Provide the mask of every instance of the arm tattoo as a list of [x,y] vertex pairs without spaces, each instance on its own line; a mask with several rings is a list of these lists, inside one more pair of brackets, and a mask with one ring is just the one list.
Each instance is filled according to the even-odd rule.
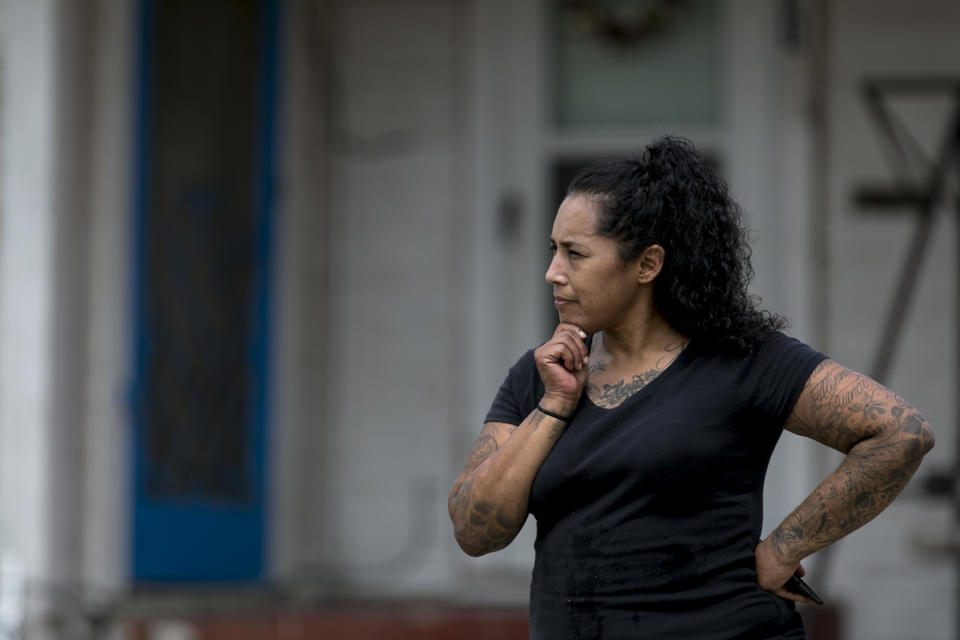
[[[561,421],[553,420],[551,419],[554,424],[548,435],[551,442],[556,442],[562,434],[566,427],[566,424]],[[538,431],[545,419],[549,419],[549,417],[538,411],[533,411],[531,419],[531,427],[532,431]]]
[[[506,505],[497,505],[492,502],[474,499],[472,492],[476,476],[471,476],[465,482],[454,498],[452,511],[455,535],[463,548],[473,555],[478,555],[503,548],[516,536],[526,518],[525,500],[513,507]],[[525,507],[521,512],[520,507]]]
[[925,453],[933,447],[934,437],[923,415],[898,395],[868,378],[825,360],[813,372],[786,425],[789,430],[815,439],[847,454],[843,462],[769,537],[781,557],[797,560],[839,539],[871,520],[892,502],[913,475]]
[[[465,478],[462,483],[455,484],[450,492],[449,508],[454,527],[454,533],[462,548],[472,555],[480,555],[503,548],[518,534],[528,516],[529,487],[522,491],[519,500],[499,502],[474,495],[474,485],[478,478],[478,470],[499,448],[496,439],[488,433],[483,433],[474,444],[461,477]],[[535,432],[547,417],[539,412],[534,411],[530,418],[529,428]],[[548,434],[552,442],[557,440],[566,426],[559,422]],[[512,436],[519,427],[514,425],[509,431]]]
[[482,434],[475,443],[472,448],[466,464],[471,468],[475,468],[478,466],[498,449],[497,440],[488,434]]

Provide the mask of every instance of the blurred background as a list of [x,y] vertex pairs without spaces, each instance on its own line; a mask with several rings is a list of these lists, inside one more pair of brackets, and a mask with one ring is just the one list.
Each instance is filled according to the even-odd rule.
[[[234,638],[525,638],[533,522],[507,550],[476,560],[461,553],[453,540],[445,500],[497,387],[517,356],[549,335],[555,317],[544,280],[551,220],[570,172],[592,159],[638,153],[652,138],[667,133],[690,137],[727,178],[753,229],[756,294],[792,320],[791,332],[841,363],[881,379],[926,412],[939,442],[898,502],[870,525],[806,561],[807,575],[829,606],[805,611],[812,640],[960,639],[957,425],[960,102],[960,6],[952,0],[344,0],[0,0],[0,638],[199,640]],[[776,451],[766,486],[765,534],[839,462],[838,456],[787,434]]]

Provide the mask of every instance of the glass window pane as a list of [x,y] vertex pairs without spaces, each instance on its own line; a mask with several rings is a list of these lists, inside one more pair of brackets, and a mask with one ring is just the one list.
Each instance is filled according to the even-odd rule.
[[713,125],[720,117],[722,54],[722,8],[718,0],[602,0],[587,2],[572,0],[554,0],[553,22],[554,90],[554,121],[561,128],[618,128],[653,125]]

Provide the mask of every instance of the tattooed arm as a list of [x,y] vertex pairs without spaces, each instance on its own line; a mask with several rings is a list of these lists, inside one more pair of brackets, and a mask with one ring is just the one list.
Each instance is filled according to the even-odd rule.
[[871,520],[892,502],[915,472],[922,458],[934,445],[934,436],[923,415],[898,395],[865,376],[849,370],[826,359],[812,373],[785,425],[787,430],[816,440],[846,454],[841,465],[756,548],[758,581],[761,587],[788,599],[804,600],[782,589],[782,585],[798,568],[803,558],[836,541]]
[[[477,556],[504,548],[516,537],[527,517],[530,492],[535,475],[565,428],[565,422],[535,409],[519,426],[495,422],[486,423],[449,495],[448,506],[457,542],[468,555]],[[588,376],[588,353],[584,340],[588,335],[577,325],[561,323],[556,329],[552,338],[534,352],[535,363],[544,385],[544,394],[539,405],[551,413],[569,417],[574,412]]]
[[462,549],[471,556],[478,556],[504,548],[517,536],[527,518],[530,489],[537,471],[565,427],[564,423],[535,410],[520,426],[492,422],[486,423],[469,456],[463,470],[450,491],[448,506],[456,540]]

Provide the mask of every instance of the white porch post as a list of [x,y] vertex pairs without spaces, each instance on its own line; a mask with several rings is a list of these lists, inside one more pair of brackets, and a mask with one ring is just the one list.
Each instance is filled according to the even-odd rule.
[[[55,210],[56,165],[55,156],[56,106],[56,6],[52,0],[0,0],[0,560],[14,571],[3,572],[5,577],[24,575],[31,585],[44,582],[52,573],[50,550],[52,490],[50,468],[52,396],[56,358],[52,351],[52,317],[55,283]],[[29,587],[25,603],[28,614],[40,613],[45,605],[34,589]],[[2,585],[8,595],[10,583]]]

